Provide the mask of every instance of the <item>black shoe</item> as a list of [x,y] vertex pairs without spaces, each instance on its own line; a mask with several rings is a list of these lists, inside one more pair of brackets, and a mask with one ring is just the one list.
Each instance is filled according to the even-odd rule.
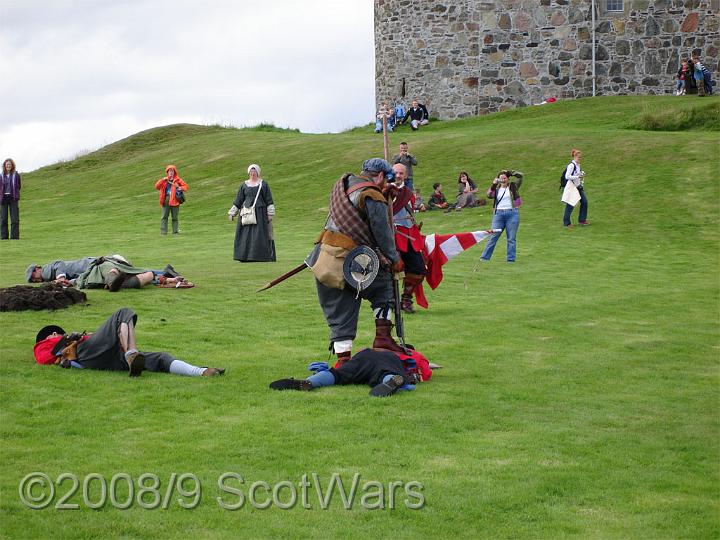
[[170,277],[174,278],[179,276],[180,274],[177,273],[172,265],[168,264],[163,271],[162,275],[166,277]]
[[132,355],[128,358],[126,360],[129,366],[129,377],[136,377],[140,376],[142,372],[145,368],[145,356],[138,352]]
[[376,397],[386,397],[391,395],[395,393],[399,387],[406,383],[404,379],[401,375],[394,375],[387,381],[377,385],[371,389],[369,395]]
[[277,390],[290,390],[307,391],[312,390],[313,386],[309,381],[305,380],[297,380],[293,378],[288,379],[281,379],[273,382],[268,386],[272,389]]

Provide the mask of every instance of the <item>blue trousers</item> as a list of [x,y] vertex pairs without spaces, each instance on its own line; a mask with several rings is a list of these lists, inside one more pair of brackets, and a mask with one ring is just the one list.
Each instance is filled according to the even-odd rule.
[[[516,207],[515,209],[497,210],[492,221],[492,229],[501,229],[506,232],[507,240],[507,262],[514,262],[516,258],[516,236],[519,225],[519,211]],[[502,235],[502,231],[492,235],[488,240],[481,256],[484,261],[489,261],[494,251],[498,238]]]
[[[580,208],[579,212],[578,221],[581,223],[586,221],[587,217],[588,201],[583,189],[578,189],[581,198],[580,201]],[[571,215],[573,211],[574,207],[566,203],[563,219],[563,225],[567,226],[571,224]]]

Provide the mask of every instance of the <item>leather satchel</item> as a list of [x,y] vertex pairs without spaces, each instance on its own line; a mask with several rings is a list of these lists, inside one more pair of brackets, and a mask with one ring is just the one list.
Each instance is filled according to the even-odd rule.
[[255,212],[255,208],[262,188],[262,179],[258,185],[258,190],[254,201],[252,207],[242,207],[239,213],[242,226],[249,225],[257,225],[257,220]]

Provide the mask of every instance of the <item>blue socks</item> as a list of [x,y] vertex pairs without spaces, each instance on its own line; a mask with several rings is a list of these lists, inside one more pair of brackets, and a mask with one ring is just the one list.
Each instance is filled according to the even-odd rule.
[[331,371],[320,371],[312,375],[306,379],[316,388],[326,386],[330,386],[335,384],[335,378]]

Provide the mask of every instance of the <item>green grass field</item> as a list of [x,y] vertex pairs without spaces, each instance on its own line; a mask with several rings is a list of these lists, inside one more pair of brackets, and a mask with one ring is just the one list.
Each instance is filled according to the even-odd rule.
[[[369,398],[367,387],[332,387],[310,393],[269,391],[268,382],[281,377],[303,377],[308,362],[327,359],[327,331],[309,271],[259,295],[254,290],[303,261],[325,220],[330,185],[345,171],[357,171],[364,159],[382,154],[382,140],[368,126],[337,135],[312,135],[273,129],[232,129],[183,125],[149,130],[82,157],[23,175],[20,240],[0,243],[0,287],[21,283],[28,263],[120,252],[137,265],[154,268],[170,262],[198,285],[191,290],[87,291],[89,303],[58,312],[0,313],[1,416],[0,533],[4,538],[256,538],[262,537],[529,538],[719,538],[720,526],[719,336],[720,100],[651,96],[585,99],[452,122],[435,122],[415,134],[405,130],[391,135],[392,151],[404,139],[419,161],[414,180],[426,198],[437,180],[452,194],[459,170],[467,170],[483,189],[499,169],[510,167],[525,172],[516,264],[506,264],[504,236],[490,263],[479,265],[480,245],[449,262],[440,288],[427,292],[431,307],[406,318],[408,340],[444,368],[415,391],[383,400]],[[141,350],[169,350],[191,363],[227,367],[223,379],[187,378],[148,372],[136,380],[120,374],[36,366],[31,351],[38,328],[55,321],[68,330],[91,330],[122,305],[139,313],[138,339]],[[225,215],[250,162],[259,163],[275,197],[278,262],[242,265],[232,260],[234,228]],[[583,149],[591,227],[563,230],[558,179],[573,147]],[[177,237],[159,235],[160,210],[153,184],[171,162],[190,186]],[[424,213],[424,232],[446,233],[489,228],[491,217],[487,207],[452,214]],[[48,508],[31,510],[19,498],[20,481],[32,472],[43,472],[57,485]],[[352,508],[346,509],[337,491],[324,509],[315,488],[326,490],[334,473],[348,490],[356,474],[360,476]],[[256,507],[270,499],[271,508],[254,508],[249,494],[255,482],[267,482],[282,506],[298,495],[295,507],[281,510],[261,484],[256,484]],[[371,310],[363,307],[357,346],[370,345],[373,328]],[[186,475],[182,495],[170,478]],[[301,500],[303,474],[310,480],[306,501]],[[705,119],[689,126],[678,120],[688,116]]]

